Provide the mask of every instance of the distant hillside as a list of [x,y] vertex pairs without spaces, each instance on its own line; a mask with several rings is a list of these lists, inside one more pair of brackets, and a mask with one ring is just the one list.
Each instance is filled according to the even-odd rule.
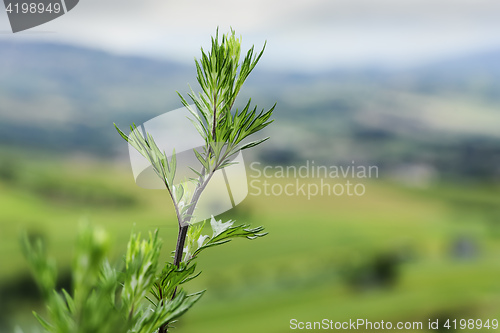
[[[500,52],[490,52],[440,62],[418,68],[395,71],[373,68],[354,70],[340,70],[313,75],[255,70],[245,86],[240,101],[249,97],[261,107],[268,107],[277,102],[273,139],[261,149],[261,157],[273,163],[298,161],[308,158],[326,161],[367,161],[392,166],[406,163],[427,164],[438,170],[455,170],[460,174],[496,174],[500,161],[499,140],[500,108]],[[99,51],[66,45],[31,43],[11,43],[0,41],[0,145],[43,149],[61,152],[84,152],[112,157],[121,142],[111,125],[114,121],[124,128],[133,122],[141,123],[153,117],[181,106],[176,90],[186,95],[190,83],[196,91],[195,67],[172,62],[136,57],[119,56]],[[474,155],[473,166],[456,167],[457,162],[469,160]]]
[[189,76],[194,77],[194,72],[179,64],[134,57],[124,57],[93,50],[63,45],[30,43],[9,43],[1,42],[0,47],[0,115],[1,119],[0,142],[12,144],[20,143],[58,149],[81,149],[95,152],[108,153],[111,149],[105,144],[109,138],[108,133],[114,131],[112,125],[113,121],[127,123],[144,121],[160,113],[178,106],[175,89],[185,89]]
[[473,95],[484,100],[496,102],[500,102],[500,50],[493,50],[487,52],[467,55],[435,62],[422,67],[395,73],[390,78],[394,84],[401,85],[407,89],[427,93],[461,93],[469,95]]

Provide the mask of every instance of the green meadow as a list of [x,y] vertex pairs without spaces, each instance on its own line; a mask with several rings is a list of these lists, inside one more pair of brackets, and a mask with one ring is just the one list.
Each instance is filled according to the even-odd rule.
[[[254,241],[234,240],[230,244],[206,251],[200,258],[198,268],[203,272],[200,278],[185,287],[192,292],[208,289],[203,298],[177,325],[176,333],[215,332],[290,332],[290,319],[305,322],[327,319],[337,321],[364,319],[374,321],[421,321],[426,329],[429,319],[500,319],[500,201],[498,184],[438,183],[425,188],[411,188],[383,179],[372,179],[364,183],[367,192],[362,196],[314,196],[309,199],[300,195],[260,196],[249,195],[243,203],[221,217],[254,226],[263,225],[270,234]],[[86,221],[107,231],[110,239],[110,256],[120,262],[131,230],[144,234],[157,228],[164,242],[163,255],[165,260],[171,255],[178,232],[173,211],[165,191],[142,189],[136,186],[126,163],[101,163],[80,158],[70,160],[20,159],[0,168],[0,294],[1,304],[0,330],[11,331],[17,326],[30,333],[36,325],[30,310],[42,308],[28,274],[28,268],[19,249],[19,235],[24,231],[45,238],[50,255],[57,259],[61,280],[66,277],[79,224]],[[268,180],[273,183],[285,185],[296,180],[283,178]]]

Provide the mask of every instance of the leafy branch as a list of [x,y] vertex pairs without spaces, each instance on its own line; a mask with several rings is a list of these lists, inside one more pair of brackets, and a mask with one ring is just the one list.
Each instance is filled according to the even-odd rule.
[[47,303],[48,320],[35,313],[34,314],[46,332],[69,333],[106,333],[113,332],[146,333],[156,332],[163,324],[177,319],[199,300],[202,294],[188,295],[182,291],[167,302],[149,303],[144,301],[156,282],[156,274],[161,243],[156,232],[149,235],[149,239],[141,240],[140,235],[131,234],[125,258],[125,268],[111,265],[107,258],[108,250],[106,232],[85,225],[79,233],[72,270],[73,286],[71,291],[55,290],[55,262],[47,256],[40,239],[31,243],[25,235],[22,240],[23,250],[32,268],[35,279],[42,291]]
[[25,254],[32,267],[39,286],[46,298],[50,322],[36,316],[47,332],[117,332],[166,333],[175,321],[198,301],[205,291],[189,294],[183,289],[184,284],[199,276],[194,260],[206,249],[227,243],[236,238],[255,239],[266,235],[263,227],[252,228],[248,225],[233,225],[234,221],[223,222],[212,217],[210,221],[211,235],[203,235],[205,223],[193,224],[193,217],[201,195],[216,172],[233,164],[232,157],[242,150],[257,146],[269,138],[252,141],[246,140],[272,123],[271,117],[275,107],[258,112],[257,106],[252,107],[250,98],[242,109],[233,109],[239,93],[245,81],[263,55],[265,45],[257,54],[252,46],[241,62],[241,38],[236,38],[235,33],[232,29],[229,34],[213,36],[210,51],[201,50],[201,58],[195,61],[197,77],[201,90],[197,95],[192,89],[188,95],[194,107],[179,93],[182,104],[190,111],[190,120],[205,142],[199,150],[193,149],[199,165],[191,167],[197,178],[191,179],[195,190],[189,191],[185,183],[176,183],[177,160],[175,150],[170,157],[159,148],[151,134],[141,132],[133,123],[128,136],[115,125],[120,136],[139,152],[149,163],[166,188],[175,209],[179,229],[173,262],[166,262],[162,267],[158,261],[161,245],[157,232],[151,233],[146,240],[139,235],[132,234],[125,254],[123,267],[111,265],[106,257],[107,247],[106,237],[103,232],[86,227],[80,234],[73,267],[73,288],[71,292],[55,290],[56,273],[55,264],[45,256],[43,243],[23,241]]

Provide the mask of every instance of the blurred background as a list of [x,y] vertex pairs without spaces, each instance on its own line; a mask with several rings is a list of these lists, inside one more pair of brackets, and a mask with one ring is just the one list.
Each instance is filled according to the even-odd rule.
[[[306,321],[364,319],[375,321],[427,321],[431,319],[499,319],[500,310],[500,3],[488,0],[400,1],[391,0],[239,1],[177,1],[83,0],[69,13],[50,23],[12,35],[5,11],[0,10],[0,332],[37,331],[31,310],[44,311],[38,294],[20,250],[18,238],[23,229],[46,240],[50,254],[59,261],[60,287],[70,286],[69,269],[78,222],[83,219],[104,227],[113,238],[113,254],[120,258],[132,229],[145,232],[159,227],[167,260],[178,232],[166,192],[136,187],[129,165],[127,146],[113,128],[113,121],[123,129],[182,106],[176,94],[198,89],[193,58],[200,56],[200,47],[208,48],[217,27],[224,33],[231,27],[243,36],[244,50],[255,44],[259,50],[267,39],[265,55],[243,88],[240,105],[249,97],[262,109],[277,103],[274,122],[267,133],[272,139],[245,156],[246,162],[259,161],[261,166],[301,166],[308,162],[326,166],[377,165],[379,177],[361,180],[366,189],[364,196],[322,196],[250,195],[243,203],[223,216],[244,223],[265,226],[270,235],[252,242],[236,241],[206,253],[199,259],[203,275],[191,285],[192,291],[208,288],[204,298],[178,323],[176,332],[289,332],[291,319]],[[266,180],[272,184],[285,184],[296,180],[272,177]],[[332,185],[346,179],[324,179]],[[316,183],[320,180],[310,177],[300,181]]]

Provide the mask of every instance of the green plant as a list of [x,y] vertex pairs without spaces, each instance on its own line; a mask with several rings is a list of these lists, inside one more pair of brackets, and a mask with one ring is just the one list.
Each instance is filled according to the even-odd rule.
[[49,321],[34,313],[45,330],[49,332],[94,332],[98,333],[119,332],[136,332],[149,333],[154,332],[165,322],[169,322],[179,317],[197,301],[202,294],[189,296],[184,292],[180,292],[170,302],[149,304],[143,301],[156,282],[155,278],[161,245],[156,232],[150,234],[148,240],[141,240],[139,235],[133,234],[129,242],[123,266],[113,267],[106,257],[108,250],[107,234],[102,230],[85,225],[80,232],[72,268],[72,290],[59,292],[55,289],[56,281],[56,264],[46,256],[43,244],[39,239],[31,243],[26,236],[23,240],[23,250],[31,266],[37,283],[47,303]]
[[177,165],[175,150],[169,160],[166,153],[161,151],[150,134],[141,134],[134,124],[128,136],[115,126],[120,135],[149,161],[153,169],[168,191],[177,216],[179,231],[173,262],[166,262],[162,268],[158,261],[161,245],[156,232],[151,234],[147,240],[141,240],[139,235],[132,234],[126,253],[124,267],[113,267],[106,258],[107,248],[104,233],[85,227],[80,235],[73,267],[73,289],[71,295],[66,291],[59,292],[55,290],[55,266],[46,256],[41,242],[23,241],[25,254],[32,266],[38,285],[47,299],[50,319],[50,323],[36,315],[44,328],[50,332],[167,332],[173,322],[193,306],[204,293],[187,294],[182,288],[185,283],[199,276],[195,261],[200,253],[208,248],[224,244],[236,238],[254,239],[265,235],[262,227],[251,228],[247,225],[234,225],[234,221],[222,222],[212,217],[210,221],[212,235],[203,235],[205,223],[192,223],[196,207],[202,194],[215,172],[233,164],[231,158],[242,150],[252,148],[268,139],[246,142],[248,137],[268,126],[275,106],[266,111],[257,112],[257,107],[251,108],[251,100],[240,110],[232,110],[243,84],[263,54],[264,48],[256,55],[252,46],[240,63],[241,40],[232,32],[219,40],[218,33],[212,40],[211,50],[207,53],[202,50],[202,58],[196,61],[197,77],[202,92],[195,94],[192,89],[189,96],[199,113],[179,94],[183,104],[191,113],[191,121],[205,142],[202,148],[194,151],[200,165],[191,167],[197,176],[190,180],[194,190],[189,191],[185,183],[174,184]]

